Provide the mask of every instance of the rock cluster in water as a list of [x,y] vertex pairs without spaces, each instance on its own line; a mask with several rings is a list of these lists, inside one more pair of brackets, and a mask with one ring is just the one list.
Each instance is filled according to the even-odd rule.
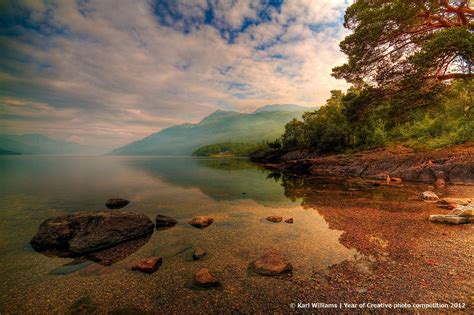
[[454,208],[448,214],[442,215],[443,214],[430,215],[429,220],[431,222],[438,223],[455,224],[453,225],[468,223],[474,223],[474,204],[471,204],[471,199],[465,198],[445,198],[437,202],[443,204],[449,203],[448,204],[452,205],[452,202],[457,202],[461,204],[456,204]]

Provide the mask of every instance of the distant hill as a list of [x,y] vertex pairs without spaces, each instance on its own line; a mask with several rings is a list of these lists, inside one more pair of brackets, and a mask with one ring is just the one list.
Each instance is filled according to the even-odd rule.
[[294,111],[301,112],[312,111],[318,109],[317,107],[306,107],[298,105],[292,104],[275,104],[271,105],[267,105],[257,109],[255,112],[259,112],[278,111]]
[[212,144],[229,142],[246,143],[274,140],[283,134],[285,124],[294,118],[300,118],[302,114],[306,111],[315,109],[294,105],[269,105],[261,108],[252,113],[242,113],[231,111],[223,111],[219,110],[206,117],[198,124],[184,124],[164,129],[141,140],[126,145],[112,151],[111,154],[118,155],[190,155],[197,149],[204,146]]
[[40,134],[25,134],[23,135],[0,135],[0,148],[7,151],[15,152],[21,154],[46,154],[69,155],[76,155],[99,154],[99,149],[81,145],[76,143],[53,139]]
[[0,147],[0,155],[20,155],[22,154],[17,152],[1,149]]

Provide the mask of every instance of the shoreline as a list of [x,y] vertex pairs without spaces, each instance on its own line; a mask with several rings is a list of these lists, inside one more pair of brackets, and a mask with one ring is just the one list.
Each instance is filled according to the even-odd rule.
[[373,180],[398,182],[402,181],[428,183],[442,186],[449,184],[474,185],[474,143],[452,146],[427,152],[417,152],[401,146],[392,148],[387,147],[362,151],[351,154],[318,155],[307,150],[282,151],[270,150],[254,154],[251,158],[253,162],[265,168],[282,172],[289,175],[308,177],[322,177],[359,178],[365,180]]

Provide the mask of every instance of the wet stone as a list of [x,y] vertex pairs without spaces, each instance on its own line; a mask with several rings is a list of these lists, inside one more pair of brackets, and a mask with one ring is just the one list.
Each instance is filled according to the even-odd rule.
[[178,222],[174,219],[170,217],[158,214],[156,217],[156,229],[158,230],[162,230],[170,228],[175,226]]
[[97,307],[97,305],[92,302],[89,296],[84,296],[80,298],[70,307],[71,314],[76,315],[81,315],[92,314],[96,311]]
[[197,228],[203,229],[207,227],[213,223],[214,221],[214,219],[208,216],[199,216],[195,217],[190,221],[188,223],[193,226]]
[[200,247],[196,247],[193,252],[193,260],[198,260],[202,258],[208,254]]
[[468,223],[468,219],[469,218],[460,216],[454,215],[430,215],[429,220],[434,223],[443,223],[456,225],[461,224]]
[[249,266],[252,271],[258,274],[268,276],[275,276],[290,272],[292,271],[292,266],[289,262],[282,254],[275,250],[270,250],[260,258],[251,262]]
[[194,284],[201,287],[216,287],[220,285],[220,283],[218,279],[210,272],[208,268],[201,268],[196,274],[194,278]]
[[111,198],[107,200],[105,204],[108,209],[120,209],[126,206],[130,203],[129,200],[120,198]]
[[139,262],[134,263],[131,267],[132,270],[143,271],[141,272],[148,273],[152,273],[159,269],[162,263],[162,258],[160,257],[150,257],[146,259]]
[[440,198],[432,191],[426,191],[422,193],[422,199],[426,201],[436,201]]
[[266,218],[266,220],[271,222],[278,223],[282,221],[282,217],[280,216],[270,216]]

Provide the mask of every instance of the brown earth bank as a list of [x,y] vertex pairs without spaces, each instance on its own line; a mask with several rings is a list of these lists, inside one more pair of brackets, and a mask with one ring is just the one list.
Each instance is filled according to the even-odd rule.
[[358,177],[369,179],[377,179],[398,178],[404,181],[431,183],[437,182],[442,185],[446,183],[474,185],[474,143],[452,146],[427,152],[415,152],[411,149],[402,146],[373,149],[350,154],[320,155],[307,150],[283,151],[269,149],[264,152],[258,152],[251,157],[253,161],[267,168],[277,170],[291,174],[315,176]]

